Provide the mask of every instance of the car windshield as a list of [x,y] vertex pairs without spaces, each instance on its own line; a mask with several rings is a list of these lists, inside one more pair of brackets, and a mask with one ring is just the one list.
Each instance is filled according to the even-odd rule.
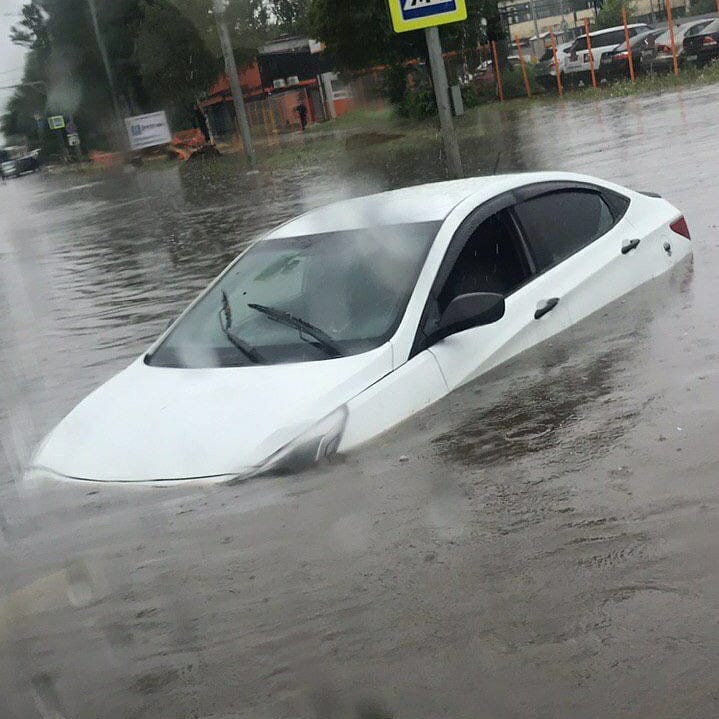
[[401,319],[432,241],[441,223],[427,222],[386,226],[261,241],[250,247],[212,286],[188,312],[146,362],[154,366],[193,367],[239,366],[254,363],[270,364],[319,360],[368,351],[389,339]]

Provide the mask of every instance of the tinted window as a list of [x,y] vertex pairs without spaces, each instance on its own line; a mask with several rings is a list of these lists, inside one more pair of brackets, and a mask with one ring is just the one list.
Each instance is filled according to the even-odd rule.
[[702,32],[708,34],[713,33],[719,31],[719,20],[713,20],[704,28]]
[[[709,24],[709,22],[704,22],[693,26],[688,29],[684,34],[685,36],[690,37],[698,34],[704,30]],[[666,34],[666,42],[669,42],[669,35],[668,31],[661,37],[664,38]]]
[[539,269],[545,269],[575,253],[609,230],[614,223],[613,215],[602,197],[597,192],[578,190],[552,192],[529,200],[516,206],[516,212],[520,222],[534,251]]
[[[595,37],[591,37],[592,46],[593,48],[606,47],[613,47],[625,41],[624,30],[618,30],[607,33],[604,33]],[[638,31],[635,29],[630,29],[629,33],[632,37]]]
[[576,40],[571,49],[573,53],[574,52],[581,51],[587,49],[587,41],[586,37],[581,37]]
[[507,211],[503,211],[482,222],[468,239],[457,259],[438,298],[440,312],[444,311],[453,298],[463,294],[479,292],[493,292],[508,295],[528,279],[530,273],[525,253],[510,217]]

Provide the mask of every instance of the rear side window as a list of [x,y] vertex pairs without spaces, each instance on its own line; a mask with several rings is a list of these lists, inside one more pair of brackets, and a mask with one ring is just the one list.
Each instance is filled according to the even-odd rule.
[[[613,47],[625,41],[624,30],[619,30],[601,34],[601,35],[595,37],[591,37],[592,46],[593,48],[606,47]],[[629,29],[629,35],[632,36],[636,33],[636,29]]]
[[515,208],[518,219],[533,250],[539,271],[541,271],[558,263],[580,250],[605,233],[614,225],[614,217],[609,207],[600,194],[589,190],[561,190],[536,197],[520,203]]

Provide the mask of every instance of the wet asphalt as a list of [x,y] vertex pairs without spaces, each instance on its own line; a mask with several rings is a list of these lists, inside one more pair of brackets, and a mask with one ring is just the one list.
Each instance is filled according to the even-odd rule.
[[438,146],[413,148],[372,163],[352,151],[337,165],[243,175],[229,158],[212,167],[145,169],[118,175],[27,176],[0,187],[0,713],[3,719],[407,718],[630,717],[698,719],[719,716],[719,338],[717,331],[719,244],[715,177],[719,154],[715,120],[719,87],[663,95],[490,110],[481,114],[475,138],[464,134],[463,152],[467,173],[544,169],[582,170],[638,189],[658,191],[684,211],[693,235],[695,260],[458,391],[343,461],[296,478],[266,479],[235,487],[116,488],[73,484],[30,493],[18,478],[37,441],[86,393],[126,365],[257,232],[332,199],[441,178]]

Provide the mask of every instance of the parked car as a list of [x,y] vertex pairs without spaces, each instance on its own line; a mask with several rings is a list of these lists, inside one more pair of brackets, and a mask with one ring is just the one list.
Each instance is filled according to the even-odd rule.
[[16,159],[17,167],[17,174],[19,175],[31,172],[37,172],[40,168],[39,156],[37,152],[33,152]]
[[628,46],[625,41],[616,48],[603,54],[599,71],[600,78],[609,80],[619,78],[630,77],[629,55],[631,54],[634,72],[638,74],[645,64],[650,65],[655,53],[656,38],[664,33],[664,29],[654,29],[641,32],[630,39]]
[[305,214],[280,226],[245,250],[138,359],[82,401],[44,440],[27,475],[29,483],[73,479],[122,482],[237,481],[262,474],[291,471],[361,445],[504,361],[563,330],[677,265],[692,253],[688,229],[681,212],[664,199],[586,176],[559,171],[475,178],[406,188],[340,202]]
[[716,59],[719,55],[719,19],[715,19],[698,32],[684,38],[683,45],[686,63],[694,63],[700,66],[704,65]]
[[[673,70],[673,57],[669,29],[656,38],[655,47],[655,54],[651,61],[650,66],[652,70],[658,72]],[[689,21],[674,28],[674,37],[678,63],[683,63],[685,58],[684,45],[684,40],[688,37],[692,37],[703,31],[712,20],[711,18],[706,18],[699,20]]]
[[[536,81],[547,90],[556,89],[556,70],[554,62],[554,53],[550,46],[539,59],[534,68]],[[557,63],[561,72],[568,52],[573,43],[567,42],[557,46]]]
[[[564,81],[569,84],[590,83],[590,53],[588,49],[587,35],[581,35],[575,40],[570,48],[562,69]],[[624,25],[588,33],[591,41],[591,54],[593,58],[595,73],[600,69],[603,55],[613,50],[626,41]],[[647,24],[633,24],[628,26],[628,33],[631,38],[640,33],[651,29]]]

